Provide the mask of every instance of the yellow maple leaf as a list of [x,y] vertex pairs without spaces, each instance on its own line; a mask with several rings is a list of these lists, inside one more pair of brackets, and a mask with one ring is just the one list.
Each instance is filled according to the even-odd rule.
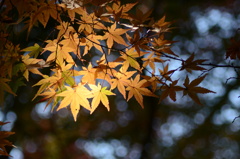
[[45,89],[53,88],[54,90],[58,88],[56,87],[60,87],[62,84],[63,80],[61,76],[61,74],[55,74],[51,76],[50,77],[46,75],[44,75],[44,78],[39,81],[39,82],[34,85],[33,84],[33,88],[35,86],[40,86],[40,87],[32,100],[33,100],[43,92],[44,92]]
[[41,51],[42,53],[42,48],[36,43],[35,42],[34,46],[30,46],[21,50],[22,51],[30,52],[28,54],[31,58],[33,55],[34,58],[38,58],[36,57],[38,56]]
[[134,96],[137,101],[141,106],[143,108],[144,108],[143,101],[143,95],[148,96],[158,97],[156,95],[151,92],[151,91],[144,87],[144,84],[148,81],[144,79],[142,80],[140,80],[140,75],[137,75],[133,81],[131,78],[131,84],[130,82],[129,86],[125,89],[129,91],[128,96],[128,97],[127,101],[133,97]]
[[91,63],[89,63],[88,67],[83,67],[83,70],[79,71],[77,75],[83,75],[82,79],[81,80],[82,84],[83,83],[95,84],[96,76],[97,76],[96,73],[96,68],[93,68]]
[[43,53],[47,50],[51,52],[51,53],[48,57],[46,61],[48,62],[51,61],[56,61],[57,64],[62,65],[63,62],[64,64],[64,60],[65,61],[71,64],[75,64],[75,63],[71,55],[70,56],[70,52],[74,52],[75,51],[74,48],[63,45],[57,44],[57,42],[55,41],[50,41],[44,49],[45,51],[41,53]]
[[92,106],[91,113],[93,113],[95,109],[99,106],[100,102],[101,101],[105,107],[106,107],[108,111],[110,110],[109,105],[109,103],[107,95],[116,95],[109,90],[105,90],[107,89],[107,87],[103,87],[98,83],[97,87],[96,85],[89,84],[89,87],[92,89],[93,97],[91,105]]
[[92,98],[92,95],[90,91],[80,83],[74,88],[72,88],[68,86],[65,86],[67,90],[60,93],[55,96],[59,96],[64,97],[62,101],[61,101],[59,106],[57,109],[57,111],[70,105],[70,108],[75,121],[77,120],[77,116],[80,110],[80,105],[87,109],[87,110],[91,111],[91,108],[89,102],[87,98]]
[[79,46],[81,39],[79,38],[77,33],[69,32],[69,34],[65,33],[64,38],[63,40],[59,42],[59,44],[64,45],[69,48],[72,48],[72,52],[76,55],[77,55],[79,59],[81,58]]

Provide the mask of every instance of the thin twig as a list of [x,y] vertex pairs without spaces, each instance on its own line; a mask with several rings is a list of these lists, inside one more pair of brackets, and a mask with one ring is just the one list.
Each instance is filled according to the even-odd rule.
[[235,117],[232,122],[233,124],[234,122],[237,118],[240,118],[240,114],[239,116]]

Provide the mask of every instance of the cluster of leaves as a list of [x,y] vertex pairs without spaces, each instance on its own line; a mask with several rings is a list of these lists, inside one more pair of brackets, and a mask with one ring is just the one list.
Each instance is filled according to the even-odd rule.
[[[6,139],[4,139],[11,135],[15,133],[14,132],[4,131],[0,131],[0,155],[2,155],[9,156],[9,155],[6,150],[5,146],[9,146],[14,147],[14,146],[11,142]],[[6,124],[8,124],[0,121],[0,126],[2,126]]]
[[[10,22],[2,23],[0,27],[1,31],[0,38],[2,44],[0,47],[1,64],[0,69],[0,100],[2,104],[6,92],[16,95],[9,85],[13,77],[22,74],[27,82],[29,79],[29,72],[39,75],[43,78],[34,85],[39,87],[38,91],[33,99],[37,97],[43,97],[42,101],[47,99],[47,106],[52,103],[52,108],[58,110],[70,106],[75,122],[81,106],[93,113],[101,102],[110,111],[108,96],[116,95],[116,89],[128,101],[133,98],[144,108],[143,96],[150,96],[158,98],[161,101],[168,97],[176,102],[176,92],[180,92],[190,97],[199,104],[201,103],[196,94],[214,92],[205,88],[198,86],[204,79],[206,75],[201,76],[190,82],[189,77],[186,75],[184,83],[178,85],[179,80],[172,79],[172,75],[177,71],[187,70],[189,72],[206,70],[201,66],[206,60],[194,60],[194,55],[192,55],[186,60],[181,60],[176,54],[171,51],[171,46],[174,42],[165,39],[165,33],[170,31],[171,22],[166,22],[165,16],[156,21],[150,17],[151,11],[144,13],[139,8],[135,7],[137,3],[133,3],[121,4],[121,0],[83,0],[79,1],[33,0],[13,0],[9,1],[5,1],[3,10],[0,15]],[[50,20],[55,21],[57,33],[54,38],[45,40],[43,45],[36,43],[32,46],[26,48],[22,48],[18,45],[14,45],[8,37],[9,26],[22,24],[27,31],[27,36],[31,34],[33,27],[41,27],[45,28]],[[173,70],[169,70],[169,59],[178,60],[182,61],[182,66]],[[41,68],[47,68],[51,69],[51,74],[44,74]],[[16,10],[18,14],[13,19],[10,15],[12,10]],[[90,61],[93,56],[98,57],[98,60]],[[18,85],[23,85],[23,81],[22,77]]]

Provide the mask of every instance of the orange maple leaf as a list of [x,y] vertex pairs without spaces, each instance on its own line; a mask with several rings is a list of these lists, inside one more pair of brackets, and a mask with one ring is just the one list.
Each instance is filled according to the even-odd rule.
[[153,50],[159,53],[160,52],[166,53],[169,54],[176,56],[178,56],[169,48],[171,48],[171,44],[175,42],[174,41],[164,40],[164,36],[163,35],[157,38],[154,38],[152,42],[153,48],[154,48]]
[[81,14],[81,21],[76,23],[80,24],[78,30],[80,32],[84,31],[88,34],[93,33],[94,30],[92,29],[106,29],[106,27],[100,22],[99,21],[97,17],[96,17],[94,13],[89,14],[84,10]]
[[118,21],[119,21],[120,16],[123,19],[128,19],[130,18],[126,12],[127,12],[134,7],[137,3],[138,2],[134,3],[130,3],[123,5],[121,5],[120,1],[118,1],[112,4],[114,5],[111,6],[106,6],[106,9],[109,14],[114,16],[115,20]]
[[98,50],[103,53],[103,50],[99,41],[97,41],[101,39],[101,36],[96,35],[92,34],[88,35],[85,39],[86,39],[85,42],[83,42],[79,45],[84,46],[84,51],[83,56],[87,54],[92,47],[94,47]]
[[71,31],[73,34],[75,31],[73,27],[69,25],[71,24],[68,22],[64,22],[64,21],[59,24],[61,25],[59,25],[55,28],[59,30],[59,31],[58,35],[57,40],[61,40],[64,35],[69,35]]
[[125,87],[129,85],[130,83],[130,82],[129,78],[133,76],[134,73],[135,75],[136,71],[131,71],[123,70],[123,66],[120,70],[120,71],[115,74],[114,73],[114,77],[111,81],[112,85],[111,83],[111,89],[115,89],[117,87],[119,91],[123,96],[126,100],[126,91]]
[[144,80],[146,79],[140,80],[140,75],[137,75],[133,81],[131,78],[131,81],[129,85],[129,86],[125,89],[129,91],[128,96],[128,97],[127,101],[133,97],[134,96],[137,101],[141,106],[143,108],[144,108],[143,101],[143,95],[148,96],[158,97],[156,95],[151,92],[151,91],[144,87],[144,84],[148,81]]
[[142,61],[144,61],[143,65],[143,69],[144,68],[149,65],[153,71],[152,71],[154,74],[155,70],[155,62],[164,62],[164,60],[163,60],[158,57],[154,56],[154,52],[153,52],[146,57],[147,58],[142,58]]
[[103,35],[102,40],[107,39],[107,46],[108,48],[112,48],[114,41],[120,44],[127,46],[126,42],[125,41],[121,36],[123,34],[127,32],[129,30],[127,29],[122,29],[120,28],[116,29],[117,24],[115,23],[110,27],[108,27],[108,32],[106,32],[104,36]]

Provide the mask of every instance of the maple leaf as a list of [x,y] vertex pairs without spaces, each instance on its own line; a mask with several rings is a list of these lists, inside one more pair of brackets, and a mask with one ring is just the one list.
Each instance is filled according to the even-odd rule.
[[231,38],[230,41],[231,41],[231,45],[227,48],[226,54],[226,58],[230,57],[228,58],[232,59],[236,59],[236,58],[240,59],[240,50],[239,48],[240,44],[240,40],[237,40],[233,38]]
[[153,51],[152,53],[147,56],[146,58],[142,58],[142,61],[144,61],[143,65],[143,69],[144,68],[149,65],[153,71],[152,71],[154,74],[155,70],[155,62],[164,62],[164,60],[163,60],[158,57],[153,57],[154,53]]
[[36,86],[40,85],[40,87],[32,100],[33,100],[43,92],[45,91],[43,90],[53,87],[53,89],[56,89],[62,82],[61,77],[57,76],[54,75],[49,77],[50,76],[45,75],[44,78],[34,85],[33,86],[33,87]]
[[80,110],[80,105],[87,109],[87,110],[91,111],[91,108],[89,102],[87,98],[92,98],[92,94],[85,86],[80,83],[74,88],[72,88],[68,86],[65,86],[67,90],[60,93],[55,96],[59,96],[64,97],[59,106],[57,109],[57,111],[70,105],[70,108],[75,121],[77,120],[77,116]]
[[72,52],[76,55],[77,55],[77,56],[80,60],[81,58],[80,52],[79,45],[81,41],[81,39],[79,38],[77,33],[69,32],[69,34],[65,33],[63,37],[65,38],[58,43],[63,46],[63,45],[69,48],[72,48]]
[[92,106],[91,113],[92,114],[98,106],[99,106],[100,102],[101,101],[103,105],[107,108],[108,112],[110,110],[109,103],[107,95],[115,95],[117,94],[113,93],[109,90],[107,90],[107,87],[103,87],[98,83],[97,87],[96,85],[89,84],[88,86],[92,89],[93,97],[91,105]]
[[6,41],[2,41],[0,46],[0,50],[2,46],[2,44],[5,44],[3,50],[1,50],[0,51],[0,76],[3,77],[7,77],[11,78],[12,76],[12,70],[17,61],[19,61],[20,58],[18,58],[22,56],[18,54],[20,50],[19,45],[13,45],[13,43],[9,42],[10,43],[6,43]]
[[82,12],[81,16],[81,20],[83,20],[77,23],[80,24],[78,30],[80,32],[84,31],[84,30],[89,34],[93,32],[93,28],[91,24],[93,23],[94,19],[98,18],[96,17],[95,17],[94,13],[89,14],[85,11],[83,12]]
[[96,68],[93,68],[91,63],[89,63],[88,67],[82,67],[82,70],[78,72],[77,76],[78,75],[83,75],[82,79],[81,80],[82,84],[83,83],[95,84],[95,81],[97,77],[97,74],[94,72],[96,72]]
[[208,60],[200,59],[194,61],[194,54],[192,54],[187,60],[182,62],[182,66],[180,70],[182,70],[186,69],[187,72],[192,73],[192,70],[199,70],[203,71],[201,70],[206,70],[206,69],[200,66],[197,65],[200,65],[204,62]]
[[65,35],[69,35],[71,31],[73,34],[75,31],[73,27],[69,25],[71,24],[68,22],[64,22],[64,21],[59,24],[61,25],[59,25],[55,28],[59,30],[59,31],[58,35],[57,40],[59,40]]
[[83,42],[79,45],[84,46],[85,46],[83,56],[87,54],[92,47],[94,47],[100,51],[101,52],[103,52],[103,50],[101,46],[99,41],[97,41],[101,39],[101,36],[96,35],[92,34],[91,34],[86,37],[86,40],[83,44]]
[[127,88],[125,89],[129,91],[128,96],[128,97],[127,101],[133,97],[134,96],[137,101],[141,106],[143,108],[144,108],[143,101],[143,95],[148,96],[158,97],[156,95],[151,92],[151,91],[144,87],[144,84],[148,81],[144,80],[146,79],[140,80],[140,75],[137,75],[133,81],[131,78],[131,81]]
[[88,67],[82,67],[82,70],[79,71],[78,70],[77,75],[83,75],[82,79],[81,80],[82,83],[95,84],[97,78],[98,79],[103,79],[109,82],[109,83],[111,82],[111,78],[116,72],[116,70],[112,69],[119,65],[122,63],[112,62],[108,62],[106,63],[105,59],[101,59],[103,60],[97,61],[98,66],[93,67],[91,63],[89,63]]
[[165,84],[162,82],[162,78],[161,80],[160,77],[153,75],[152,77],[148,76],[141,75],[143,76],[140,77],[142,77],[148,81],[147,85],[148,83],[150,87],[151,85],[152,87],[152,91],[155,92],[157,88],[158,84]]
[[119,18],[126,19],[130,19],[130,18],[126,12],[127,12],[134,7],[137,3],[138,2],[134,3],[130,3],[123,5],[121,5],[120,1],[115,2],[117,3],[113,3],[112,7],[110,6],[106,6],[106,9],[109,14],[114,16],[115,20],[118,21],[119,21]]
[[84,31],[88,34],[93,33],[93,29],[106,29],[106,27],[101,23],[100,23],[94,13],[89,14],[84,10],[81,14],[81,19],[82,21],[76,23],[79,24],[80,24],[78,30],[80,32]]
[[[76,17],[76,13],[80,15],[81,15],[82,12],[85,12],[84,8],[80,7],[76,8],[70,8],[72,9],[67,8],[67,10],[69,17],[71,20],[72,21],[73,21],[77,18],[74,17]],[[63,8],[66,8],[66,6],[63,6]]]
[[159,68],[159,71],[162,76],[163,77],[167,80],[172,81],[171,77],[169,75],[173,74],[176,70],[167,70],[169,69],[169,65],[168,64],[162,69],[164,70],[160,70]]
[[114,68],[122,64],[119,62],[110,62],[106,60],[105,55],[103,55],[101,59],[98,61],[97,62],[98,66],[93,67],[96,68],[96,77],[99,79],[103,79],[109,82],[110,84],[111,80],[111,77],[115,77],[114,76],[117,72]]
[[198,85],[203,81],[206,76],[205,74],[204,76],[197,78],[190,82],[188,77],[187,75],[185,81],[183,85],[185,86],[185,88],[183,92],[184,97],[186,95],[187,95],[196,102],[196,103],[201,105],[201,103],[197,95],[197,93],[205,94],[206,93],[217,93],[215,92],[210,90],[199,86],[196,85]]
[[7,92],[14,95],[15,96],[17,95],[15,94],[7,83],[7,82],[12,81],[10,79],[2,78],[0,76],[0,87],[1,85],[0,90],[0,105],[2,105],[4,101],[4,93]]
[[162,18],[152,25],[153,29],[152,30],[158,33],[168,32],[170,30],[169,26],[173,23],[171,22],[166,22],[165,19],[167,17],[163,16]]
[[[75,84],[75,82],[73,78],[70,76],[72,76],[74,72],[73,72],[69,69],[73,66],[70,64],[66,64],[68,65],[62,65],[61,68],[56,68],[51,70],[54,72],[51,76],[44,75],[42,79],[40,81],[33,85],[33,87],[36,86],[40,86],[40,87],[32,100],[34,100],[36,97],[42,95],[40,94],[46,90],[48,91],[51,87],[54,90],[61,89],[63,87],[64,83],[64,82],[71,86]],[[60,66],[61,65],[57,66],[60,67]]]
[[121,36],[123,34],[127,32],[129,30],[127,29],[122,29],[120,28],[116,29],[117,24],[115,23],[110,27],[108,27],[108,32],[106,32],[104,36],[103,35],[102,40],[107,39],[107,44],[108,48],[112,48],[113,44],[114,41],[120,44],[127,46],[126,42],[125,41]]
[[144,12],[139,8],[137,8],[136,11],[136,15],[134,15],[130,14],[131,19],[131,23],[132,22],[134,26],[146,26],[144,25],[143,24],[151,19],[149,16],[152,14],[152,10],[150,10],[146,12],[142,13]]
[[111,89],[115,89],[117,87],[119,91],[123,96],[126,100],[126,91],[125,87],[129,85],[130,83],[130,82],[129,78],[133,76],[134,73],[135,75],[136,71],[128,71],[123,69],[123,67],[121,67],[121,68],[115,75],[114,73],[114,77],[111,81]]
[[115,62],[122,61],[123,61],[123,66],[122,66],[124,70],[127,70],[129,66],[130,66],[140,71],[141,73],[141,69],[139,64],[136,58],[137,58],[142,56],[148,53],[144,52],[140,52],[140,54],[137,52],[136,51],[134,48],[129,48],[131,49],[127,49],[126,52],[122,53],[122,57],[121,55],[117,60],[116,58]]
[[37,103],[42,102],[46,100],[48,100],[47,105],[46,103],[45,110],[47,108],[50,103],[54,103],[52,106],[52,111],[57,103],[56,100],[56,93],[57,93],[54,89],[50,88],[49,87],[48,91],[42,92],[44,93],[39,94],[39,96],[44,96],[44,98],[43,98]]
[[[0,155],[10,156],[7,152],[5,148],[5,146],[8,146],[15,147],[11,142],[5,139],[7,137],[13,134],[15,134],[15,132],[4,131],[0,131]],[[9,122],[5,122],[5,123],[0,121],[0,126],[7,124]]]
[[160,99],[159,103],[160,102],[164,99],[169,96],[173,101],[176,101],[176,92],[179,91],[183,91],[184,89],[183,87],[175,85],[178,83],[178,80],[176,80],[172,82],[169,86],[167,85],[162,86],[161,88],[164,90],[161,95]]
[[170,48],[172,43],[174,43],[174,41],[164,40],[164,36],[162,35],[157,38],[154,38],[152,42],[153,47],[154,51],[161,52],[169,54],[176,56],[177,56]]
[[[140,54],[140,50],[149,50],[149,46],[147,46],[148,42],[148,40],[149,39],[140,37],[140,33],[138,28],[134,33],[133,36],[131,35],[126,34],[127,39],[128,39],[132,46],[133,47],[134,47],[136,51]],[[129,27],[128,25],[127,27]],[[133,27],[132,25],[131,27]]]
[[43,74],[37,69],[42,68],[42,66],[41,62],[44,62],[45,63],[43,59],[30,58],[30,57],[27,53],[27,55],[22,56],[22,60],[25,65],[26,65],[26,69],[23,75],[26,79],[28,82],[29,78],[28,79],[29,75],[29,71],[35,74],[37,74],[43,76]]
[[46,61],[46,62],[55,61],[56,61],[56,63],[60,65],[66,61],[66,62],[71,64],[75,64],[75,63],[71,55],[70,56],[70,52],[74,52],[75,51],[74,48],[63,45],[63,46],[59,44],[56,43],[56,41],[50,41],[46,47],[44,49],[45,51],[41,53],[43,54],[46,50],[50,51],[51,53],[48,57]]
[[38,54],[44,50],[36,43],[35,42],[34,46],[30,46],[26,48],[21,50],[22,51],[30,52],[27,54],[31,57],[37,58],[38,55],[40,55]]
[[39,21],[45,28],[48,22],[50,17],[57,20],[58,19],[60,19],[60,15],[58,13],[58,7],[55,3],[54,1],[47,1],[47,3],[42,1],[41,3],[41,0],[37,6],[32,5],[33,10],[30,15],[30,19],[27,21],[29,26],[28,30],[28,34],[29,34],[34,24],[38,21]]

